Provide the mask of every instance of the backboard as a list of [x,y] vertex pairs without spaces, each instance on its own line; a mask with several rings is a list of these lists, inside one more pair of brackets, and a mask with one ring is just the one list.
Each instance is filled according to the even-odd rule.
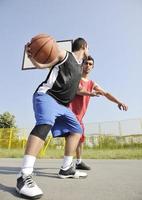
[[[32,63],[28,57],[26,51],[25,53],[25,49],[24,47],[24,51],[22,65],[22,70],[25,70],[36,69],[34,65]],[[72,50],[72,46],[73,40],[60,40],[62,41],[57,41],[58,45],[62,48],[66,50],[71,52]]]

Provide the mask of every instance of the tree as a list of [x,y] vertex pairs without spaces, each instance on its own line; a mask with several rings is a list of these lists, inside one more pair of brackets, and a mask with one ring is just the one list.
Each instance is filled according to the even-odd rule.
[[3,148],[3,147],[8,148],[10,149],[12,144],[17,143],[18,135],[17,136],[18,130],[16,126],[16,123],[15,116],[9,113],[10,112],[5,112],[2,114],[0,114],[0,147]]
[[15,116],[9,113],[9,112],[5,112],[2,114],[0,114],[0,128],[16,128],[16,121]]

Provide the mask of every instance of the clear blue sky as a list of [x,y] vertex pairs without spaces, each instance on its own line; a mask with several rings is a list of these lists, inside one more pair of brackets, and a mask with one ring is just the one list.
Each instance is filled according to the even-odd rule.
[[64,0],[32,0],[28,1],[24,0],[0,0],[0,93],[0,114],[7,111],[15,115],[18,127],[23,128],[32,127],[34,124],[34,117],[32,107],[32,95],[39,83],[44,80],[47,74],[46,70],[39,70],[23,71],[21,70],[23,51],[25,43],[29,41],[33,36],[39,33],[47,33],[54,36],[57,40],[70,39],[74,39],[78,37],[84,37],[88,42],[90,49],[90,53],[95,59],[95,67],[91,73],[90,78],[100,84],[106,91],[110,92],[129,106],[128,112],[121,112],[115,104],[111,103],[102,97],[98,98],[92,98],[88,110],[84,119],[84,123],[93,122],[119,120],[142,117],[142,60],[142,0],[136,0],[74,0],[70,1]]

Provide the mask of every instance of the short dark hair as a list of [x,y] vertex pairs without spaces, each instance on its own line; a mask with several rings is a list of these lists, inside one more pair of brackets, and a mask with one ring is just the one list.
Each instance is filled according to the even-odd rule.
[[72,50],[73,52],[76,51],[80,50],[82,47],[87,47],[87,41],[86,43],[85,39],[81,38],[78,38],[74,40],[72,46]]
[[92,56],[90,54],[88,57],[83,60],[83,63],[89,60],[92,60],[94,65],[94,60]]

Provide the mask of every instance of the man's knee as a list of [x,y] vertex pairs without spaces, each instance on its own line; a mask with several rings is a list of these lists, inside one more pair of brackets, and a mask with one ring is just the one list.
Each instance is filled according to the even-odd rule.
[[38,137],[43,140],[45,140],[48,134],[51,129],[52,126],[50,125],[44,124],[40,124],[42,125],[36,125],[33,129],[30,134]]

